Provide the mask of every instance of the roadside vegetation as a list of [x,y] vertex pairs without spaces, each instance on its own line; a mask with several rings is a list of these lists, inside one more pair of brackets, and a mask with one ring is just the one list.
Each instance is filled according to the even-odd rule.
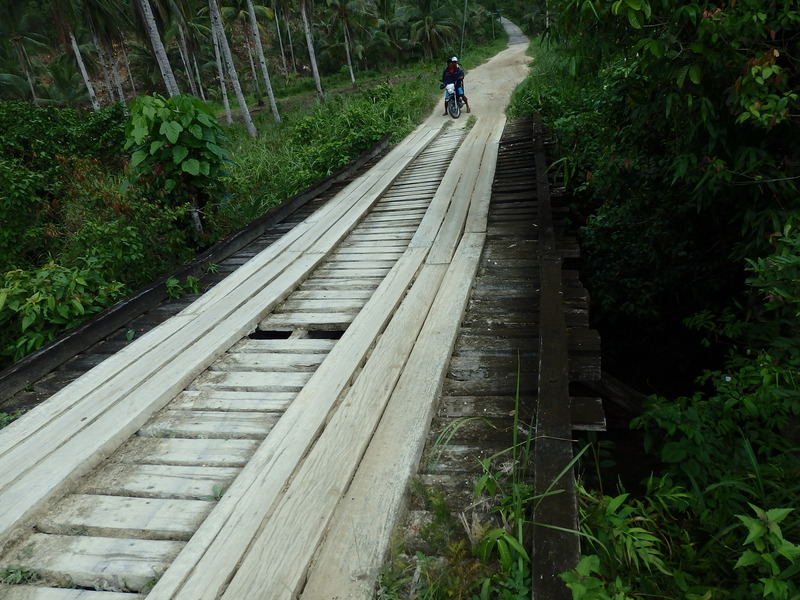
[[[642,415],[630,423],[642,439],[641,457],[619,456],[618,461],[648,461],[653,474],[644,480],[605,481],[592,464],[583,469],[581,497],[583,558],[578,568],[564,576],[575,599],[681,598],[691,600],[762,598],[785,600],[800,598],[800,477],[800,194],[800,157],[796,141],[800,126],[800,42],[797,37],[800,15],[794,2],[762,3],[748,0],[704,5],[679,1],[551,2],[552,26],[534,51],[534,74],[516,93],[512,114],[541,113],[557,140],[552,178],[563,183],[570,196],[583,256],[581,275],[593,298],[592,315],[603,339],[603,366],[651,396]],[[615,459],[604,444],[604,460]]]
[[[314,21],[316,59],[304,39],[302,14],[291,6],[256,6],[256,21],[276,84],[253,66],[252,20],[247,6],[222,4],[223,34],[232,49],[230,66],[215,60],[207,2],[176,2],[152,17],[167,35],[168,60],[179,88],[177,95],[148,49],[152,40],[141,27],[146,16],[122,6],[76,4],[32,1],[6,4],[0,11],[0,221],[0,368],[6,367],[143,285],[162,276],[279,203],[340,168],[386,136],[397,141],[428,115],[439,95],[438,81],[445,59],[463,48],[462,62],[474,66],[504,46],[504,36],[482,6],[469,7],[469,27],[463,35],[451,6],[436,8],[435,17],[422,20],[415,8],[404,4],[318,7]],[[244,103],[231,104],[235,79]],[[62,45],[72,34],[80,41],[78,48]],[[88,78],[79,76],[81,60],[86,60]],[[181,33],[196,45],[183,49]],[[57,69],[73,74],[57,78]]]

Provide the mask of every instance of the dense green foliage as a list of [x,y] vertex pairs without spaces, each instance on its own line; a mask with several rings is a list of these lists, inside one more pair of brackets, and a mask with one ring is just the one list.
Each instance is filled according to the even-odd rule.
[[537,52],[537,73],[515,97],[517,113],[540,111],[558,139],[553,175],[562,178],[571,196],[583,253],[582,277],[593,297],[592,315],[604,339],[604,365],[630,381],[660,390],[633,424],[641,434],[655,474],[645,482],[623,480],[616,496],[589,488],[603,481],[590,482],[582,499],[585,556],[578,568],[564,576],[576,599],[624,599],[646,596],[693,599],[800,598],[800,519],[797,513],[800,431],[800,296],[798,292],[798,237],[800,157],[796,140],[800,132],[798,8],[796,3],[747,0],[704,5],[676,0],[626,0],[611,2],[565,0],[550,4],[555,13],[546,43]]

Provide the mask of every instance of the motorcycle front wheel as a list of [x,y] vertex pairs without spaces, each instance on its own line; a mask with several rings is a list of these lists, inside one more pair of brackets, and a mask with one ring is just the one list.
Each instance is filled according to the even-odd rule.
[[447,108],[448,106],[448,112],[452,118],[456,119],[460,117],[461,109],[455,95],[451,95],[448,101]]

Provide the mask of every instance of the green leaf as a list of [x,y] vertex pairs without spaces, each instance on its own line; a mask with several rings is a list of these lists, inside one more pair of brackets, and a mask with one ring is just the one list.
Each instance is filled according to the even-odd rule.
[[196,139],[203,140],[203,130],[198,124],[192,124],[187,129]]
[[164,121],[161,125],[159,129],[159,133],[165,136],[172,144],[176,143],[180,134],[183,130],[183,127],[176,121]]
[[6,290],[2,290],[1,292],[0,290],[0,309],[1,311],[5,303],[8,295]]
[[642,12],[634,10],[628,10],[628,20],[631,26],[636,29],[642,29],[643,25]]
[[615,513],[618,509],[626,500],[629,496],[629,493],[624,493],[610,500],[607,506],[606,513]]
[[186,172],[192,175],[198,175],[200,171],[200,164],[198,160],[192,158],[182,163],[181,167],[182,171]]
[[700,67],[697,65],[692,65],[689,71],[689,77],[693,84],[699,85],[701,81],[702,77],[702,73]]
[[21,331],[25,331],[36,319],[36,314],[32,313],[27,313],[24,317],[21,324]]
[[163,146],[165,142],[162,140],[158,140],[151,142],[149,152],[150,155],[156,154],[154,153]]
[[753,551],[748,549],[742,554],[734,566],[734,569],[746,567],[751,566],[758,563],[761,559],[760,555]]
[[665,444],[661,451],[661,457],[664,462],[675,463],[683,461],[687,456],[687,450],[678,442],[673,441]]
[[138,150],[132,154],[131,158],[130,167],[133,168],[137,167],[140,164],[146,159],[147,159],[149,155],[147,151],[143,150]]
[[189,153],[189,150],[185,146],[181,145],[177,145],[172,148],[172,159],[175,164],[181,163],[186,157]]

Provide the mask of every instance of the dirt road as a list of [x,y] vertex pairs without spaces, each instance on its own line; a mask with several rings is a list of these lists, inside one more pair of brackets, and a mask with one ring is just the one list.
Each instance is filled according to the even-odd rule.
[[466,71],[465,84],[465,94],[469,99],[471,114],[462,113],[462,117],[456,120],[442,116],[443,103],[438,104],[432,114],[425,122],[425,126],[436,126],[452,120],[454,127],[465,128],[469,116],[482,117],[502,117],[515,87],[524,80],[528,73],[528,66],[531,60],[526,54],[529,42],[519,28],[505,18],[500,19],[509,37],[509,47],[481,65],[473,68],[467,64],[462,65]]

